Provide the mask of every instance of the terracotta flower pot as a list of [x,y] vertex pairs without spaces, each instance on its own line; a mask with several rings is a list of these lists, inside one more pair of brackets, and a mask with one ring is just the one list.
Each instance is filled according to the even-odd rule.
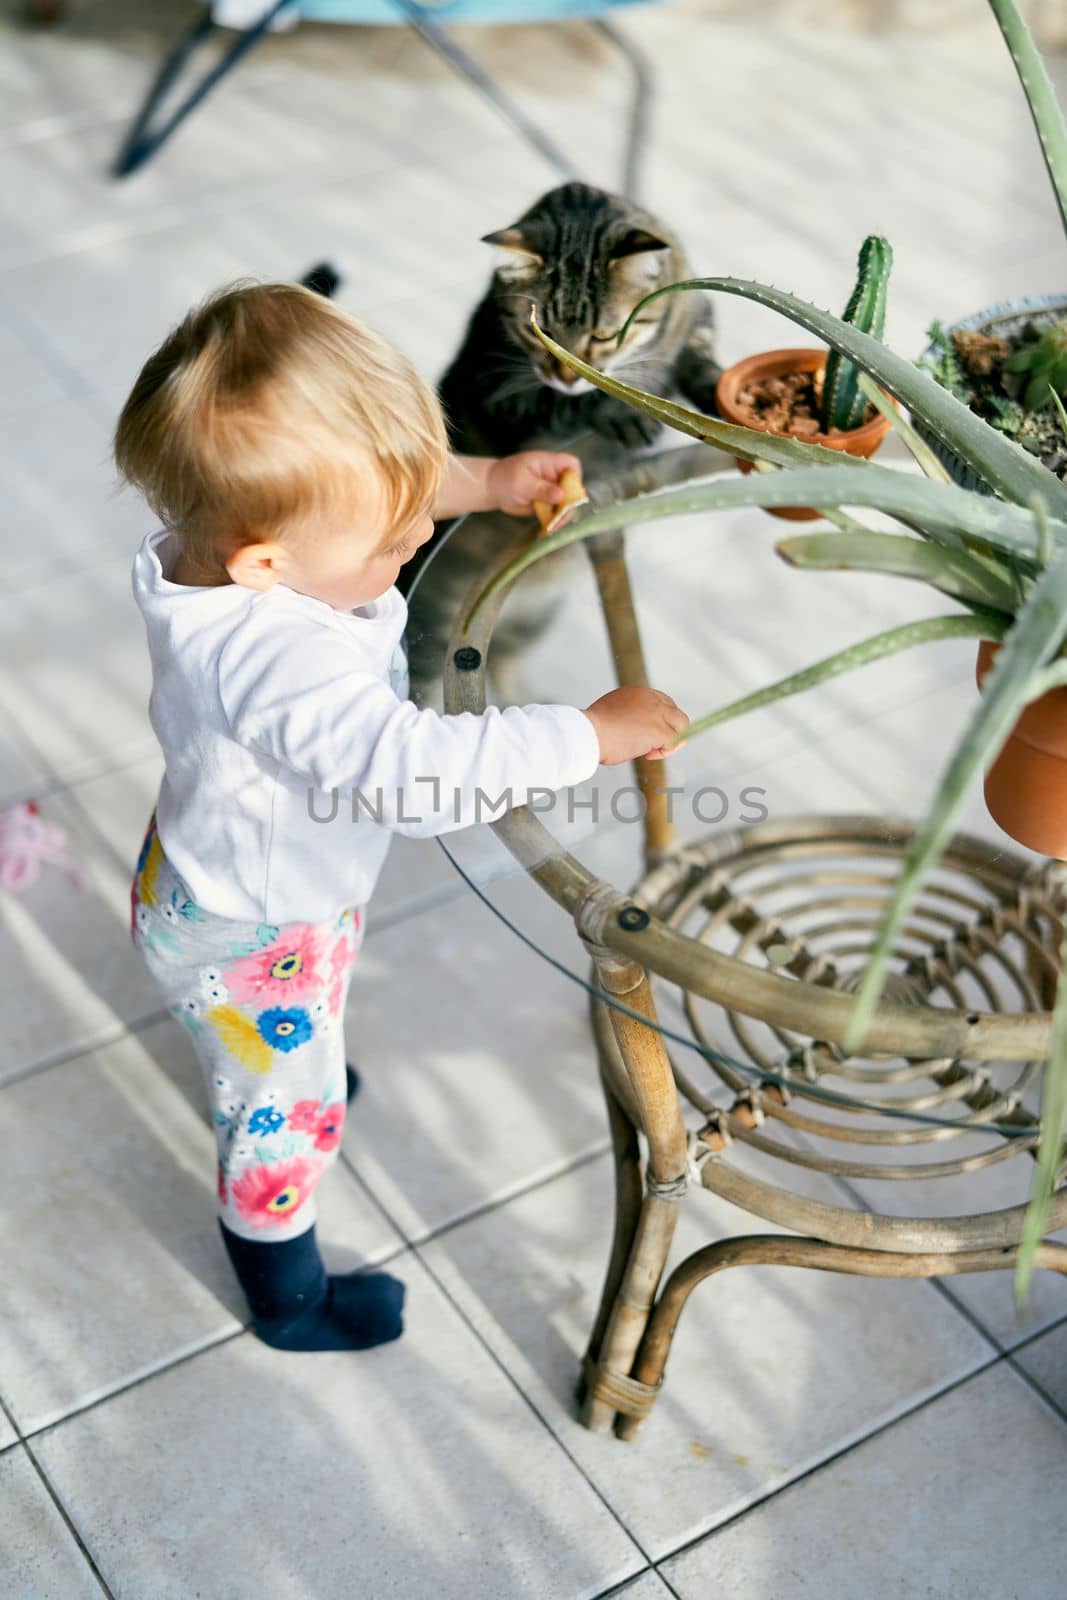
[[[803,372],[815,372],[825,363],[828,352],[823,348],[797,348],[764,352],[744,359],[723,372],[716,388],[716,400],[720,415],[725,421],[774,433],[738,408],[737,397],[743,387],[754,380]],[[785,436],[802,437],[803,442],[816,444],[868,459],[878,448],[890,427],[889,420],[880,414],[853,430],[838,430],[802,436],[789,433]],[[790,520],[811,520],[818,517],[818,510],[802,507],[765,508],[773,515]],[[751,463],[738,460],[739,467],[746,473],[754,469]]]
[[[985,802],[990,815],[1014,839],[1042,855],[1067,861],[1067,688],[1055,688],[1026,707],[984,779]],[[978,651],[976,676],[979,688],[991,668],[1000,646],[992,641],[981,641]]]

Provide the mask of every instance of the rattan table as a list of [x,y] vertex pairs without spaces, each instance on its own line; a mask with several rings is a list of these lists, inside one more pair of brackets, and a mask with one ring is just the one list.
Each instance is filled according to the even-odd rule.
[[[696,777],[638,761],[631,795],[641,790],[644,872],[630,888],[617,887],[587,864],[602,845],[604,825],[518,807],[488,824],[497,840],[575,927],[573,958],[552,958],[587,988],[615,1158],[615,1235],[578,1388],[583,1420],[589,1428],[633,1439],[655,1403],[680,1315],[696,1285],[727,1268],[754,1263],[887,1277],[933,1277],[1013,1266],[1025,1208],[1067,895],[1065,868],[979,835],[956,834],[911,915],[894,952],[893,970],[859,1058],[840,1049],[851,998],[909,839],[913,818],[862,814],[788,815],[700,830],[664,793],[669,781],[694,796]],[[652,547],[645,531],[635,572],[621,531],[577,547],[562,558],[592,563],[576,606],[574,568],[561,569],[561,620],[528,653],[524,699],[561,699],[560,683],[584,690],[579,644],[612,664],[619,683],[648,682],[639,621],[653,547],[660,575],[672,562],[670,534]],[[449,711],[483,710],[501,595],[466,630],[458,613],[445,665],[444,704]],[[699,1190],[712,1191],[752,1216],[752,1231],[706,1245],[664,1274],[681,1204],[700,1205]],[[446,835],[441,842],[456,865],[528,944],[543,948],[502,890],[508,877],[484,870],[483,828]],[[591,484],[594,502],[707,471],[714,452],[696,445]],[[945,1206],[932,1216],[867,1209],[861,1196],[867,1178],[900,1192],[935,1178]],[[1021,1170],[1020,1202],[973,1212],[974,1176],[1007,1162]],[[655,658],[670,633],[661,606],[647,642],[653,682],[677,693]],[[799,1178],[813,1171],[840,1180],[841,1204],[805,1197]],[[1039,1249],[1038,1266],[1067,1274],[1067,1246],[1049,1239]],[[1067,1186],[1054,1197],[1050,1233],[1067,1226]],[[966,1177],[970,1206],[954,1209],[952,1187]],[[676,630],[687,630],[681,589]],[[556,692],[538,690],[538,670]]]

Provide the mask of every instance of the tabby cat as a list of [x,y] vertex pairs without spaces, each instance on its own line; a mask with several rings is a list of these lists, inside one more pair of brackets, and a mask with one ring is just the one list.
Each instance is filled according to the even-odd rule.
[[[528,322],[531,304],[536,303],[541,325],[558,343],[600,369],[662,396],[678,389],[698,410],[714,412],[714,390],[720,371],[714,359],[711,299],[698,293],[667,296],[646,309],[619,348],[614,337],[635,305],[653,289],[691,275],[680,244],[657,218],[625,199],[577,181],[546,192],[515,224],[485,236],[499,257],[488,291],[471,316],[461,347],[438,385],[453,448],[463,454],[501,456],[530,447],[560,445],[581,456],[586,469],[621,464],[629,454],[652,443],[662,431],[653,420],[599,390],[551,357],[538,342]],[[471,518],[437,555],[411,601],[408,639],[413,697],[421,703],[437,700],[444,653],[456,611],[476,578],[504,547],[527,540],[533,525],[495,512]],[[493,636],[492,662],[499,691],[507,658],[549,621],[562,564],[582,557],[566,550],[539,565],[510,596]],[[400,586],[405,594],[438,541],[436,536],[401,573]]]

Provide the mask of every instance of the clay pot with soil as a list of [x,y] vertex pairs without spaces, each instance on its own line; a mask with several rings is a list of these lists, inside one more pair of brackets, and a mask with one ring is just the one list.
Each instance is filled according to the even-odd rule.
[[[1060,394],[1067,392],[1064,350],[1067,346],[1067,295],[1060,293],[1017,300],[985,309],[946,327],[935,320],[928,329],[929,343],[918,364],[932,373],[939,383],[990,424],[1020,445],[1062,480],[1067,478],[1067,440],[1057,406],[1048,390],[1049,382]],[[922,433],[955,481],[965,488],[980,488],[979,478],[964,461],[927,430]]]
[[[800,348],[771,351],[747,357],[724,371],[717,385],[716,402],[721,417],[728,422],[798,439],[867,459],[880,447],[891,424],[872,404],[856,427],[825,429],[822,419],[827,349]],[[772,507],[770,514],[790,520],[810,520],[819,516],[819,511],[804,507]],[[738,459],[742,472],[752,471],[752,463]]]

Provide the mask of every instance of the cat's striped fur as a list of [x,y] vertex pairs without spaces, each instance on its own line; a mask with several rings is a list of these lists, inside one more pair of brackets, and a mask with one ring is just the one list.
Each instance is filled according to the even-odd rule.
[[[500,258],[487,292],[471,316],[461,347],[438,386],[454,449],[464,454],[501,456],[536,445],[562,445],[580,435],[573,448],[589,471],[652,443],[660,431],[653,421],[557,365],[535,338],[528,321],[531,304],[537,304],[540,323],[557,342],[594,365],[644,389],[666,395],[677,389],[701,411],[713,411],[716,378],[710,299],[695,293],[665,296],[636,321],[621,349],[614,337],[634,306],[652,289],[691,275],[681,245],[660,220],[625,199],[576,181],[548,191],[513,225],[485,237]],[[503,546],[529,538],[530,525],[498,513],[472,517],[438,553],[412,598],[408,637],[413,695],[424,703],[435,700],[451,625],[470,587]],[[496,669],[551,616],[554,590],[573,551],[540,564],[511,595],[494,635],[492,657]],[[418,570],[414,562],[402,572],[401,587],[408,593]]]

